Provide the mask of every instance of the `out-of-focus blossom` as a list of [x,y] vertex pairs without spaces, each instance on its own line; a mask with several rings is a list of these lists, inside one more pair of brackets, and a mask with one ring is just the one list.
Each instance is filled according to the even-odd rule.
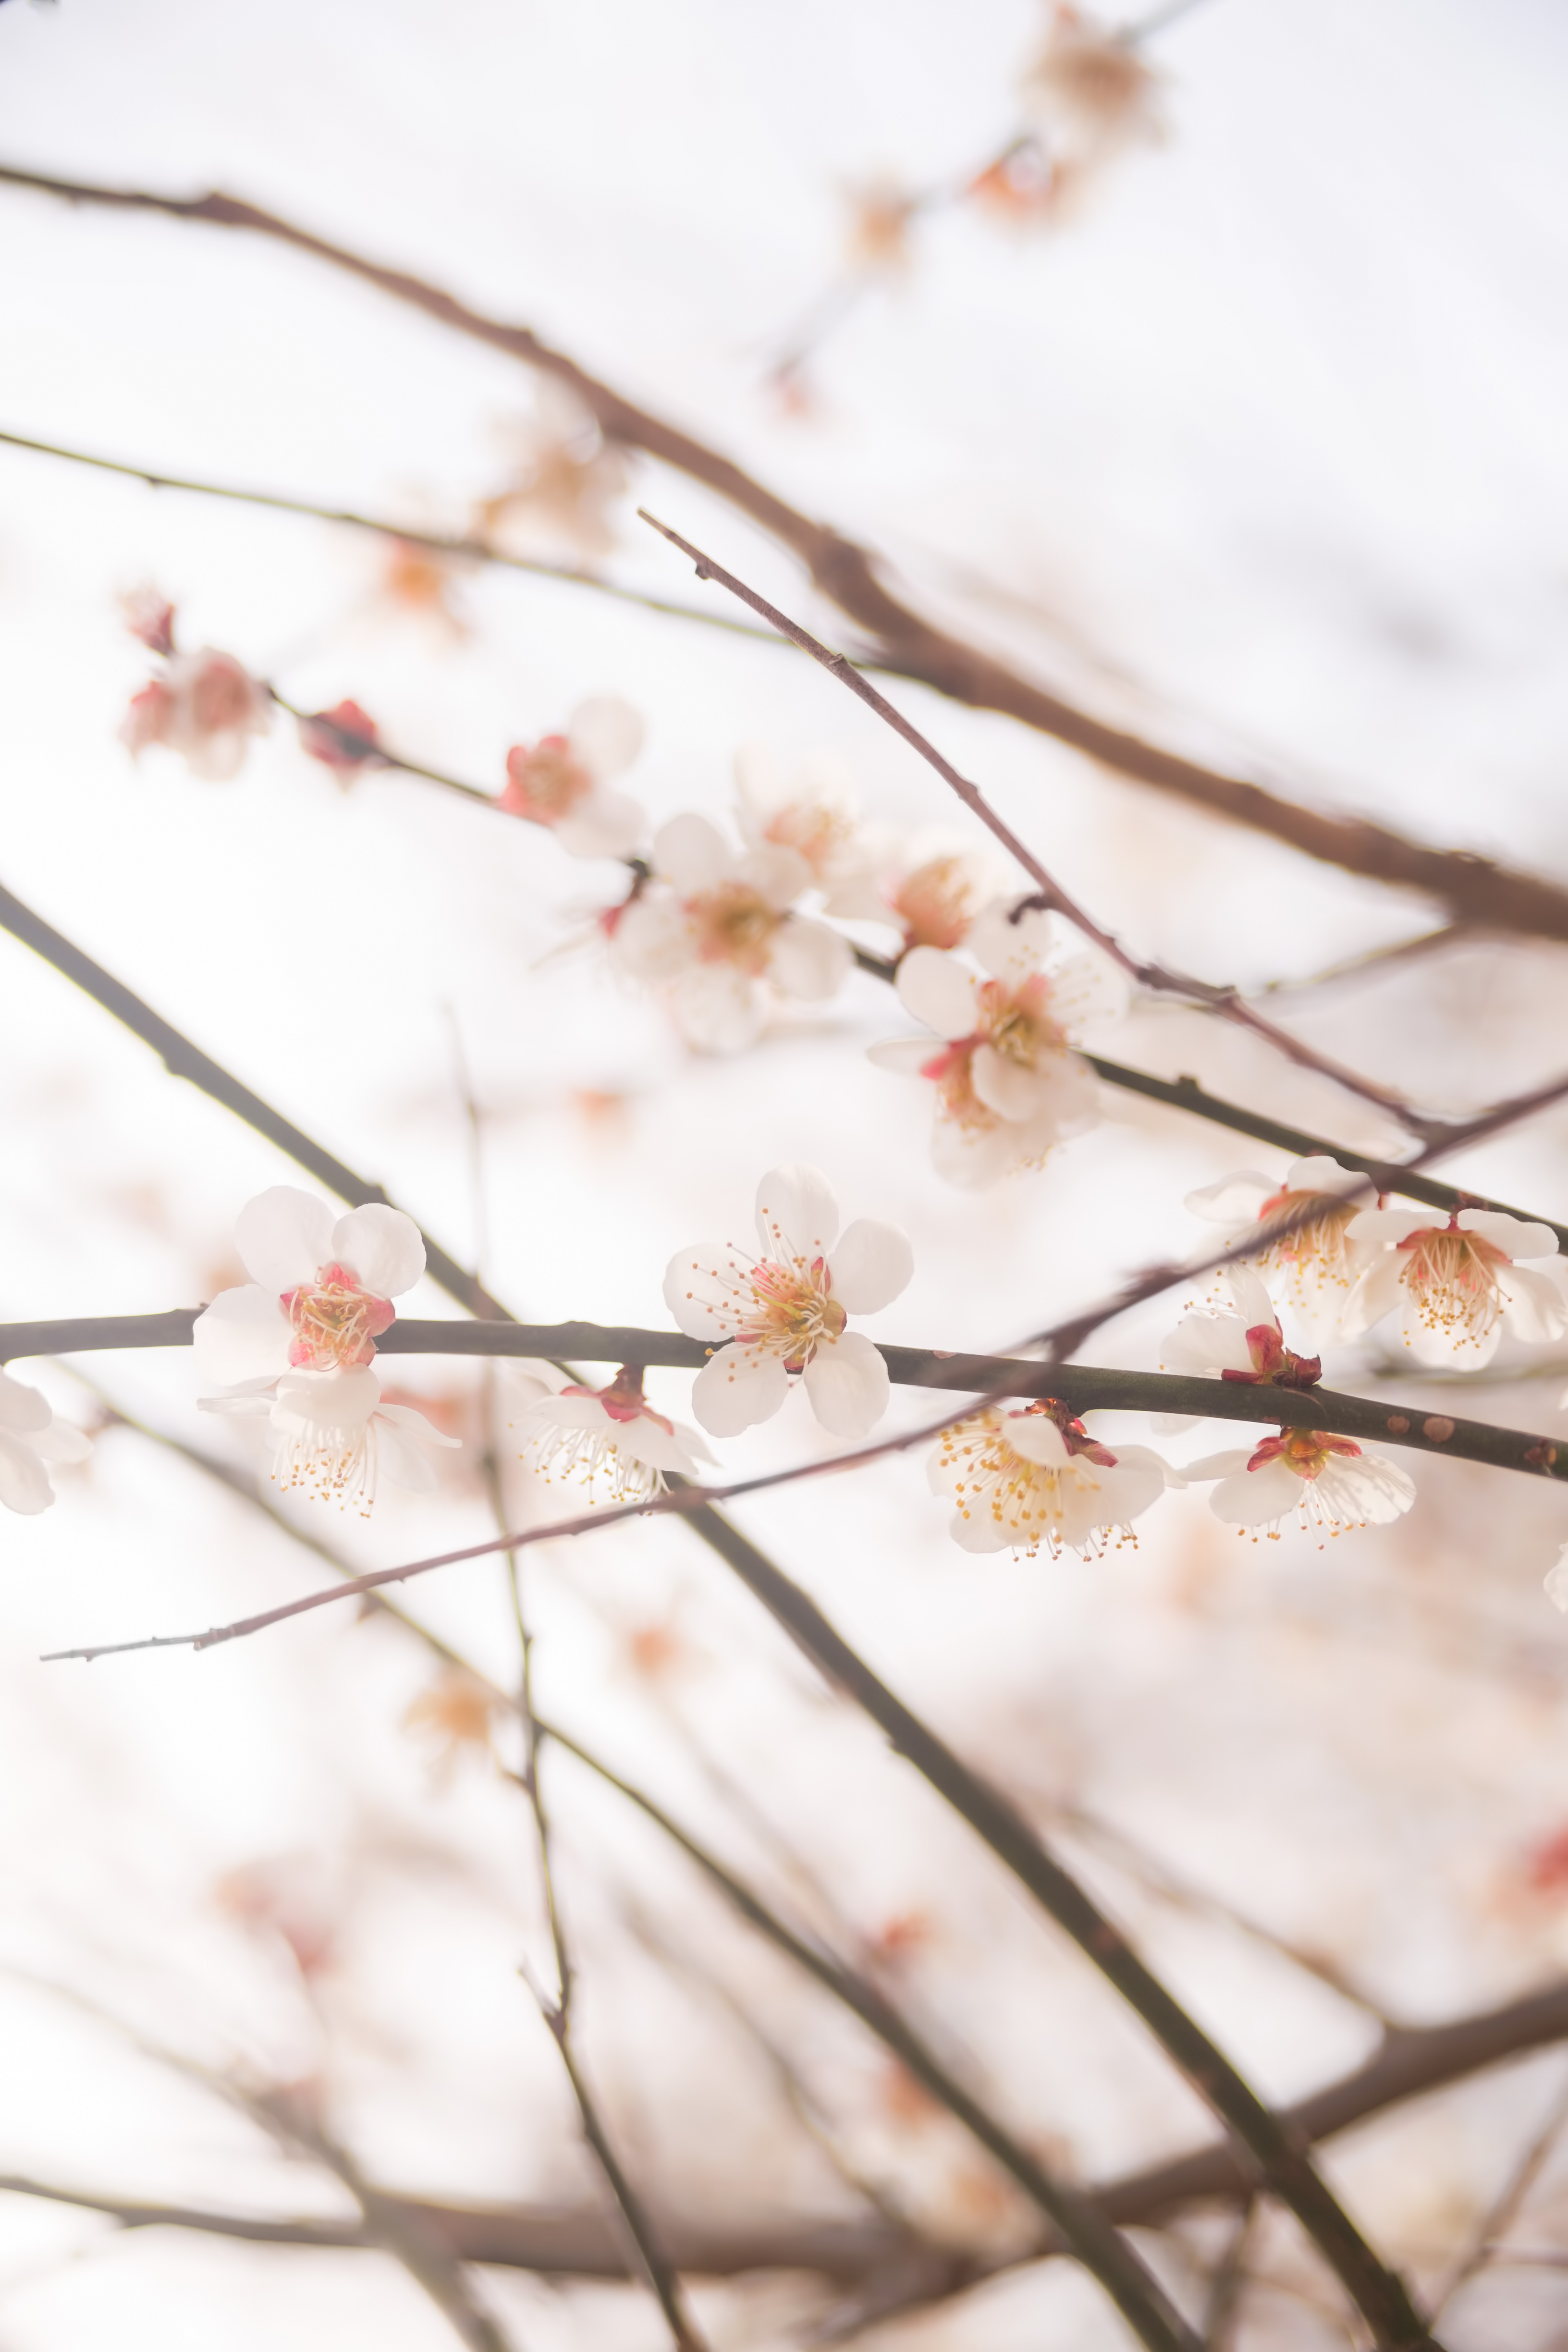
[[1303,1528],[1333,1536],[1364,1525],[1390,1523],[1411,1507],[1416,1491],[1402,1467],[1340,1435],[1302,1428],[1284,1428],[1251,1451],[1240,1447],[1182,1465],[1182,1476],[1189,1483],[1216,1482],[1209,1501],[1216,1517],[1239,1528],[1264,1528],[1274,1538],[1283,1519],[1294,1515]]
[[1321,1154],[1292,1162],[1282,1181],[1254,1172],[1242,1172],[1187,1195],[1185,1205],[1191,1212],[1219,1227],[1226,1244],[1249,1243],[1247,1264],[1258,1269],[1273,1291],[1288,1299],[1312,1337],[1326,1340],[1337,1335],[1349,1295],[1368,1257],[1367,1248],[1350,1238],[1359,1213],[1357,1195],[1364,1199],[1368,1180]]
[[1568,1544],[1564,1544],[1558,1559],[1544,1580],[1544,1590],[1548,1597],[1561,1612],[1568,1613]]
[[224,1385],[277,1378],[289,1370],[318,1371],[368,1364],[375,1354],[374,1340],[395,1319],[391,1299],[414,1286],[425,1269],[425,1250],[417,1226],[404,1213],[378,1203],[364,1204],[336,1219],[325,1202],[293,1187],[277,1185],[248,1202],[236,1223],[236,1248],[253,1282],[221,1292],[196,1319],[193,1338],[199,1365],[207,1377]]
[[307,1982],[331,1969],[347,1911],[342,1880],[316,1856],[296,1853],[259,1858],[224,1874],[215,1891],[219,1908],[254,1935],[280,1940]]
[[447,1666],[415,1698],[403,1717],[405,1728],[430,1744],[435,1778],[445,1781],[466,1758],[492,1756],[494,1717],[506,1702],[495,1687],[464,1666]]
[[1055,224],[1060,214],[1063,178],[1059,170],[1053,171],[1038,142],[1027,137],[1014,142],[971,182],[965,193],[968,199],[994,219],[1012,228],[1027,229]]
[[126,629],[152,652],[167,660],[175,651],[175,606],[151,584],[142,584],[124,593],[119,601]]
[[1405,1342],[1421,1362],[1440,1366],[1459,1360],[1477,1367],[1490,1361],[1505,1329],[1524,1341],[1560,1339],[1568,1330],[1568,1295],[1552,1230],[1496,1212],[1462,1209],[1440,1225],[1430,1222],[1430,1211],[1371,1209],[1360,1213],[1350,1226],[1350,1240],[1371,1257],[1347,1303],[1341,1326],[1346,1337],[1360,1336],[1390,1313],[1397,1312]]
[[355,700],[346,698],[325,711],[300,716],[298,729],[301,748],[309,756],[330,768],[339,784],[347,789],[366,769],[385,764],[379,747],[377,724]]
[[630,857],[644,837],[647,818],[639,803],[608,788],[610,780],[631,766],[640,751],[644,731],[640,717],[627,703],[616,698],[603,697],[586,700],[574,710],[564,732],[546,735],[532,746],[516,745],[507,754],[508,782],[499,802],[503,811],[550,829],[563,849],[577,856]]
[[263,1424],[271,1453],[271,1475],[280,1486],[370,1515],[382,1480],[414,1492],[432,1492],[438,1483],[428,1448],[458,1448],[461,1440],[440,1433],[417,1409],[382,1399],[377,1373],[366,1366],[334,1370],[286,1372],[279,1380],[254,1380],[198,1401],[199,1409],[223,1416]]
[[0,1504],[17,1514],[35,1515],[47,1508],[56,1499],[47,1474],[47,1464],[80,1462],[90,1454],[90,1443],[84,1433],[58,1417],[40,1393],[0,1370]]
[[701,1243],[677,1254],[665,1275],[664,1297],[679,1326],[691,1336],[724,1342],[695,1380],[691,1401],[698,1419],[713,1435],[732,1436],[772,1417],[785,1402],[791,1374],[800,1373],[817,1421],[837,1436],[853,1439],[866,1435],[885,1411],[890,1388],[885,1361],[870,1340],[846,1328],[847,1315],[876,1313],[902,1293],[912,1275],[912,1252],[901,1229],[875,1220],[856,1220],[840,1235],[837,1203],[826,1177],[810,1165],[790,1164],[764,1175],[755,1198],[760,1255],[726,1243]]
[[595,563],[609,553],[616,541],[612,512],[628,489],[629,470],[624,451],[605,438],[590,412],[563,386],[545,377],[537,387],[535,418],[514,435],[519,455],[513,477],[500,492],[479,504],[475,516],[479,536],[502,551],[527,555],[545,549]]
[[846,188],[848,219],[846,235],[846,258],[850,269],[866,276],[889,276],[906,270],[910,258],[910,230],[922,205],[920,196],[884,176]]
[[1018,1411],[990,1406],[943,1432],[927,1463],[931,1489],[957,1505],[949,1530],[958,1546],[972,1552],[992,1552],[1010,1548],[1034,1559],[1043,1544],[1054,1559],[1066,1548],[1085,1554],[1103,1552],[1110,1541],[1131,1538],[1131,1523],[1158,1499],[1171,1475],[1159,1454],[1135,1444],[1109,1451],[1052,1400],[1040,1400]]
[[161,745],[180,754],[195,774],[207,781],[228,781],[237,774],[247,756],[251,737],[268,731],[272,709],[268,692],[232,656],[207,647],[195,653],[172,656],[163,677],[153,680],[132,698],[119,735],[135,758],[151,746]]
[[968,1188],[988,1184],[1019,1168],[1039,1164],[1057,1141],[1094,1123],[1100,1101],[1093,1074],[1070,1047],[1081,1023],[1113,1010],[1120,988],[1089,957],[1066,950],[1049,916],[1027,909],[1016,920],[999,904],[975,920],[965,944],[980,972],[956,955],[924,947],[912,949],[900,963],[897,985],[904,1007],[942,1043],[901,1038],[873,1046],[869,1057],[881,1066],[926,1079],[937,1088],[932,1156],[940,1173]]
[[1162,1365],[1166,1370],[1247,1384],[1274,1385],[1292,1389],[1309,1389],[1321,1379],[1321,1359],[1300,1355],[1286,1345],[1270,1297],[1260,1279],[1250,1268],[1239,1264],[1226,1272],[1235,1312],[1199,1312],[1187,1316],[1162,1344]]
[[472,563],[438,549],[430,548],[415,540],[394,538],[385,548],[371,602],[372,610],[426,625],[437,641],[449,645],[470,635],[472,625],[461,593],[462,574]]
[[653,869],[667,888],[642,891],[620,911],[613,935],[613,950],[625,970],[644,982],[670,984],[674,1017],[690,1045],[717,1053],[737,1052],[754,1041],[767,1015],[769,986],[786,996],[816,1003],[836,992],[853,961],[849,943],[830,927],[791,911],[812,881],[811,867],[796,850],[770,843],[739,856],[708,819],[689,814],[668,822],[654,839]]
[[[1101,26],[1074,5],[1056,5],[1045,43],[1021,79],[1020,91],[1026,111],[1043,134],[1052,172],[1079,185],[1133,146],[1163,141],[1167,131],[1160,103],[1163,77],[1150,66],[1132,39]],[[1066,190],[1055,192],[1058,211]]]
[[883,920],[889,911],[902,931],[906,951],[920,946],[950,952],[964,944],[973,922],[998,893],[994,860],[973,853],[945,850],[885,872],[882,878]]
[[828,914],[886,920],[887,908],[876,888],[877,844],[864,827],[853,779],[846,764],[831,752],[820,751],[806,755],[792,777],[783,776],[770,751],[758,744],[744,747],[736,757],[740,826],[744,842],[753,850],[772,845],[794,851],[805,860]]
[[694,1481],[715,1458],[697,1432],[652,1410],[644,1397],[640,1367],[623,1367],[613,1383],[599,1391],[573,1383],[552,1391],[543,1381],[519,1374],[511,1385],[528,1400],[512,1426],[524,1440],[523,1451],[546,1480],[557,1477],[576,1480],[586,1486],[590,1507],[600,1499],[599,1487],[612,1503],[647,1502],[665,1488],[667,1472]]

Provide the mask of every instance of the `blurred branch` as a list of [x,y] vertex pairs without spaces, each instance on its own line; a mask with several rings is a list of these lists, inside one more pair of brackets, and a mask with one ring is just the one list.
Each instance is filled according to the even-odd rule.
[[159,215],[259,234],[348,273],[448,328],[495,348],[571,387],[609,440],[643,452],[703,483],[794,552],[805,564],[816,588],[868,635],[876,665],[917,679],[956,700],[1013,717],[1123,775],[1284,841],[1310,856],[1435,899],[1458,921],[1552,939],[1568,939],[1568,890],[1542,877],[1507,869],[1470,853],[1436,849],[1368,820],[1331,815],[1286,800],[1248,781],[1215,771],[1103,723],[927,620],[890,593],[869,550],[793,508],[722,454],[630,402],[529,331],[481,314],[426,280],[384,267],[256,206],[219,193],[184,199],[0,166],[0,183],[108,209]]
[[1356,955],[1304,978],[1275,980],[1255,992],[1264,997],[1293,996],[1316,992],[1343,982],[1416,961],[1448,947],[1471,940],[1480,936],[1472,926],[1452,921],[1418,935]]
[[1445,2311],[1461,2287],[1484,2266],[1495,2245],[1514,2221],[1568,2125],[1568,2084],[1563,2084],[1501,2189],[1483,2217],[1470,2248],[1461,2255],[1434,2301],[1434,2318]]

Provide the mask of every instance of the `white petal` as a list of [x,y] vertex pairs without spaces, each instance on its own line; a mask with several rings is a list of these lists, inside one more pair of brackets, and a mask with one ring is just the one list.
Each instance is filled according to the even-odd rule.
[[431,1423],[426,1415],[414,1407],[393,1402],[382,1402],[376,1406],[374,1417],[377,1421],[393,1424],[401,1430],[409,1433],[422,1444],[450,1450],[459,1450],[463,1444],[460,1438],[442,1432]]
[[1181,1476],[1189,1485],[1232,1477],[1245,1471],[1250,1456],[1250,1448],[1232,1448],[1181,1465]]
[[193,1344],[202,1376],[225,1387],[247,1381],[275,1379],[288,1370],[292,1331],[275,1291],[253,1284],[221,1292],[195,1321]]
[[644,1414],[628,1423],[616,1424],[616,1448],[654,1468],[691,1477],[699,1468],[691,1449],[677,1427],[667,1433],[653,1417]]
[[853,963],[853,950],[847,939],[826,925],[810,919],[791,917],[781,926],[773,941],[769,966],[770,977],[787,993],[805,1002],[819,1002],[832,996],[842,983]]
[[1557,1236],[1549,1227],[1494,1212],[1460,1210],[1458,1220],[1460,1228],[1473,1232],[1505,1253],[1511,1260],[1550,1258],[1558,1255]]
[[736,784],[745,806],[745,814],[752,821],[751,832],[760,838],[762,823],[784,796],[784,788],[775,758],[767,745],[750,741],[736,750],[733,765]]
[[626,795],[599,787],[585,797],[553,827],[555,840],[567,854],[578,857],[630,858],[646,836],[647,818],[642,805]]
[[829,1265],[834,1297],[851,1314],[871,1314],[887,1306],[905,1290],[913,1274],[912,1248],[907,1234],[895,1224],[858,1218],[850,1223],[831,1251]]
[[676,983],[670,1001],[677,1024],[688,1043],[699,1051],[720,1055],[739,1054],[753,1043],[763,1028],[768,1001],[759,983],[729,965],[703,965],[687,971]]
[[931,1154],[933,1164],[946,1181],[970,1191],[992,1185],[1043,1155],[1057,1138],[1057,1129],[1047,1122],[1042,1135],[1041,1123],[1016,1124],[991,1117],[991,1125],[961,1124],[938,1114],[933,1125]]
[[1326,1155],[1312,1155],[1291,1163],[1281,1184],[1270,1189],[1301,1191],[1320,1193],[1347,1195],[1368,1188],[1370,1181],[1360,1172],[1348,1170]]
[[236,1223],[236,1244],[246,1268],[260,1286],[277,1296],[310,1280],[330,1258],[334,1213],[323,1201],[297,1188],[280,1185],[270,1188],[247,1203]]
[[1263,1465],[1259,1470],[1225,1478],[1215,1488],[1210,1499],[1215,1515],[1228,1523],[1246,1527],[1266,1524],[1283,1517],[1294,1511],[1302,1499],[1304,1483],[1278,1458]]
[[1410,1507],[1416,1495],[1414,1481],[1403,1468],[1380,1455],[1363,1453],[1354,1457],[1333,1457],[1316,1480],[1323,1505],[1333,1516],[1346,1521],[1389,1524]]
[[780,1410],[788,1395],[788,1377],[779,1358],[760,1349],[731,1345],[721,1349],[693,1381],[692,1407],[699,1422],[710,1433],[719,1437],[733,1436],[769,1419]]
[[646,893],[622,910],[612,937],[612,953],[624,970],[643,982],[656,983],[671,980],[689,967],[698,953],[696,936],[682,906],[672,896]]
[[49,1426],[51,1409],[47,1400],[35,1389],[12,1378],[8,1373],[0,1370],[0,1429],[20,1433],[40,1432]]
[[930,1063],[944,1049],[939,1042],[929,1035],[921,1038],[904,1038],[884,1041],[867,1049],[867,1058],[877,1066],[904,1076],[922,1077]]
[[810,1261],[831,1253],[840,1227],[836,1195],[824,1173],[805,1163],[789,1163],[769,1171],[759,1184],[755,1203],[755,1218],[764,1256],[786,1260],[798,1257]]
[[537,1431],[549,1426],[603,1433],[616,1425],[598,1397],[559,1394],[547,1394],[538,1399],[520,1420],[518,1427]]
[[37,1454],[23,1439],[0,1432],[0,1503],[15,1513],[33,1516],[47,1508],[56,1499],[47,1474]]
[[966,1516],[960,1512],[953,1515],[949,1525],[949,1532],[954,1543],[970,1553],[993,1553],[1008,1548],[1014,1539],[1005,1527],[994,1518],[987,1507]]
[[31,1444],[44,1462],[77,1463],[89,1458],[92,1450],[91,1442],[86,1433],[68,1422],[54,1416],[47,1427],[31,1439]]
[[1360,1337],[1405,1301],[1401,1280],[1407,1262],[1392,1251],[1373,1262],[1353,1286],[1341,1312],[1340,1329],[1345,1339]]
[[1072,1458],[1060,1431],[1047,1415],[1026,1412],[1008,1414],[1004,1433],[1008,1446],[1024,1459],[1049,1467],[1061,1468]]
[[[1247,1327],[1238,1317],[1226,1314],[1196,1313],[1186,1318],[1161,1344],[1161,1363],[1165,1370],[1202,1377],[1212,1377],[1227,1369],[1251,1375],[1254,1369],[1247,1337]],[[1267,1319],[1273,1321],[1271,1309]]]
[[770,907],[779,913],[790,908],[811,885],[813,878],[809,865],[799,853],[784,845],[764,841],[741,859],[737,871],[740,879],[756,891]]
[[639,713],[628,703],[617,697],[594,697],[580,703],[568,722],[567,736],[573,753],[598,782],[622,772],[635,761],[642,747],[645,728]]
[[437,1488],[439,1482],[436,1466],[422,1444],[401,1428],[389,1423],[384,1412],[375,1415],[374,1441],[377,1470],[380,1477],[405,1491],[428,1494]]
[[972,1076],[975,1094],[986,1107],[1014,1123],[1028,1120],[1044,1108],[1050,1090],[1049,1066],[1042,1072],[1028,1068],[1001,1054],[988,1043],[976,1048],[972,1058]]
[[921,946],[910,950],[900,962],[896,983],[900,1000],[910,1015],[948,1041],[973,1034],[976,1020],[975,993],[976,982],[972,972],[954,957],[940,950]]
[[414,1221],[401,1211],[376,1202],[359,1206],[337,1221],[331,1236],[332,1256],[356,1275],[361,1284],[379,1298],[392,1298],[413,1287],[425,1271],[426,1255],[423,1239]]
[[884,1360],[874,1345],[859,1333],[844,1332],[837,1341],[822,1344],[806,1366],[802,1377],[816,1420],[833,1434],[851,1440],[866,1436],[885,1413],[890,1392],[889,1378]]
[[1438,1213],[1429,1209],[1389,1210],[1369,1208],[1357,1213],[1348,1224],[1347,1233],[1353,1241],[1364,1244],[1377,1244],[1384,1246],[1396,1245],[1415,1233],[1444,1223]]
[[1499,1271],[1499,1286],[1505,1301],[1507,1326],[1521,1340],[1536,1343],[1555,1340],[1568,1332],[1568,1299],[1563,1287],[1564,1276],[1559,1271],[1560,1260],[1546,1268],[1534,1268],[1517,1265]]
[[710,1243],[688,1246],[670,1259],[662,1286],[665,1301],[679,1328],[689,1336],[704,1339],[729,1338],[741,1321],[741,1302],[752,1300],[752,1260],[726,1243]]
[[973,925],[964,944],[991,976],[1016,983],[1039,969],[1057,945],[1051,915],[1044,909],[1027,909],[1014,921],[1011,911],[1017,900],[999,901],[980,912]]
[[1273,1196],[1282,1188],[1274,1179],[1248,1171],[1196,1190],[1185,1196],[1184,1205],[1192,1213],[1226,1226],[1246,1227],[1257,1223],[1263,1202]]
[[1560,1552],[1558,1559],[1544,1580],[1544,1590],[1548,1597],[1561,1612],[1568,1613],[1568,1544]]
[[720,831],[706,817],[686,813],[668,821],[656,834],[653,846],[655,869],[667,879],[686,898],[714,888],[730,876],[734,863],[732,854]]

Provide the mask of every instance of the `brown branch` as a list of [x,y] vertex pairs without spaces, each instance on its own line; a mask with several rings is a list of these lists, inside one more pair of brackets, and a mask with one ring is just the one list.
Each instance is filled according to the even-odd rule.
[[608,438],[643,452],[705,484],[791,550],[805,565],[816,587],[867,635],[876,665],[918,679],[959,702],[1012,716],[1121,774],[1289,844],[1309,856],[1436,900],[1457,922],[1553,939],[1568,939],[1568,890],[1541,877],[1499,866],[1488,857],[1429,846],[1367,819],[1331,815],[1286,800],[1253,782],[1205,766],[1104,723],[926,620],[890,593],[869,550],[793,508],[722,454],[629,401],[527,330],[488,317],[417,277],[384,267],[257,207],[222,194],[183,199],[0,167],[0,182],[101,208],[151,213],[258,233],[352,275],[454,331],[475,339],[570,385]]

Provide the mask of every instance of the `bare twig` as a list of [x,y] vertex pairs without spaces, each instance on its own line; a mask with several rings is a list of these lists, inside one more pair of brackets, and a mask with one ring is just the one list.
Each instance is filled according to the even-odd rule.
[[1284,841],[1310,856],[1436,899],[1458,921],[1548,938],[1568,940],[1568,891],[1540,877],[1509,870],[1470,853],[1436,849],[1365,819],[1331,815],[1283,799],[1255,783],[1209,768],[1105,724],[925,619],[891,593],[870,551],[792,507],[721,454],[627,400],[528,330],[484,316],[424,279],[383,266],[239,199],[216,193],[188,199],[104,186],[0,165],[0,183],[109,209],[162,215],[261,235],[353,276],[427,316],[567,384],[588,409],[606,439],[643,452],[704,483],[797,554],[820,592],[868,635],[869,657],[879,666],[918,679],[959,701],[1014,717],[1124,775]]
[[1433,2315],[1435,2320],[1447,2308],[1462,2286],[1483,2267],[1518,2215],[1568,2125],[1568,2084],[1563,2084],[1544,2119],[1479,2224],[1470,2247],[1460,2257],[1435,2298]]

